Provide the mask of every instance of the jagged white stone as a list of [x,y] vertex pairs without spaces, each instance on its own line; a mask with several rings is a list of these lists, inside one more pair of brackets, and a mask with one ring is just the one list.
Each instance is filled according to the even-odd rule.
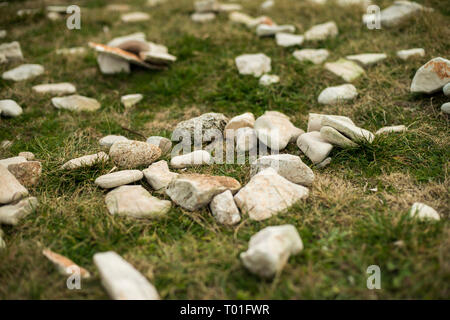
[[213,215],[218,222],[222,224],[231,225],[238,223],[241,219],[238,209],[234,201],[233,195],[230,190],[226,190],[226,191],[215,196],[212,200],[210,204],[210,208]]
[[438,212],[436,210],[429,206],[423,203],[417,202],[412,205],[412,206],[410,210],[410,216],[414,218],[417,218],[423,220],[440,220],[440,216]]
[[315,164],[321,163],[326,158],[327,158],[333,147],[333,146],[322,138],[320,132],[315,131],[311,131],[304,134],[299,137],[297,141],[297,144],[301,151]]
[[150,165],[147,169],[143,170],[143,173],[146,179],[153,189],[160,190],[167,187],[171,181],[179,175],[176,173],[170,172],[167,162],[165,160],[161,160]]
[[397,55],[400,59],[405,60],[406,60],[412,57],[424,57],[425,55],[425,50],[422,48],[415,48],[411,49],[401,50],[397,51]]
[[338,32],[338,28],[335,22],[334,21],[330,21],[325,23],[316,25],[312,27],[304,33],[305,40],[311,41],[324,40],[328,38],[337,36]]
[[351,82],[365,73],[364,69],[356,63],[352,61],[340,58],[342,59],[332,62],[325,63],[324,67],[331,72],[340,77],[347,82]]
[[384,53],[365,53],[367,54],[362,54],[352,55],[346,56],[346,59],[357,62],[364,66],[370,66],[375,64],[387,58],[387,55]]
[[320,130],[322,126],[322,118],[325,116],[331,117],[339,120],[344,121],[352,125],[354,125],[353,121],[349,118],[345,116],[333,115],[319,114],[313,113],[309,113],[308,124],[307,132],[316,131],[320,131]]
[[329,51],[325,49],[304,49],[300,50],[293,51],[293,55],[297,60],[302,61],[309,61],[315,64],[320,64],[324,62],[327,59],[329,55]]
[[359,145],[357,144],[346,137],[334,128],[327,126],[323,126],[320,131],[321,136],[325,141],[342,148],[351,148],[356,147]]
[[271,70],[271,59],[263,53],[259,53],[257,54],[246,54],[236,57],[235,62],[237,67],[240,74],[247,75],[252,75],[256,77],[259,77],[266,73],[269,73]]
[[414,93],[425,93],[429,94],[441,90],[443,86],[450,82],[450,60],[439,57],[432,59],[424,65],[418,69],[412,81],[410,90]]
[[23,186],[19,182],[14,176],[13,174],[9,172],[7,168],[4,165],[0,164],[0,204],[8,204],[15,201],[19,200],[28,195],[28,190]]
[[358,93],[356,87],[351,84],[346,84],[342,85],[333,87],[329,87],[323,90],[320,94],[318,98],[318,102],[322,104],[333,104],[348,100],[351,100],[357,97]]

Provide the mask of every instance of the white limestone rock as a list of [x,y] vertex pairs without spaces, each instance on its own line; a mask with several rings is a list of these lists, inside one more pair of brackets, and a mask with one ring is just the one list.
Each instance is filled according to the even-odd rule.
[[130,95],[125,95],[121,97],[121,102],[127,110],[128,107],[129,108],[130,108],[135,105],[143,99],[143,95],[141,94],[128,94]]
[[324,62],[327,59],[329,55],[329,51],[325,49],[304,49],[300,50],[293,51],[293,55],[297,60],[302,61],[309,61],[315,64],[320,64]]
[[102,146],[107,147],[111,147],[115,142],[122,141],[128,141],[128,138],[125,137],[120,135],[107,135],[99,140],[99,144]]
[[330,21],[325,23],[316,25],[312,27],[304,33],[305,40],[310,41],[315,41],[324,40],[328,38],[332,38],[337,36],[338,32],[338,28],[335,22],[334,21]]
[[178,205],[189,211],[195,211],[209,204],[214,196],[227,190],[229,190],[233,193],[240,189],[241,185],[238,181],[230,177],[222,176],[213,176],[201,174],[180,174],[176,179],[172,180],[166,189],[166,194]]
[[215,19],[216,18],[216,14],[211,12],[207,12],[203,13],[196,12],[191,15],[191,19],[192,21],[202,23],[211,21]]
[[372,143],[374,136],[370,131],[366,130],[350,124],[342,120],[327,116],[322,117],[322,126],[329,126],[335,129],[343,134],[353,141],[357,143],[361,143],[362,141],[366,141]]
[[450,102],[448,102],[443,104],[442,103],[441,110],[441,111],[447,114],[450,114]]
[[211,156],[210,153],[204,150],[196,150],[192,152],[187,154],[176,156],[171,159],[170,166],[177,169],[189,167],[194,166],[204,165],[208,165],[212,164]]
[[105,288],[111,298],[115,300],[160,300],[159,294],[154,286],[140,273],[130,264],[115,252],[109,251],[110,252],[96,253],[93,258],[94,263],[98,269],[101,279],[102,284]]
[[294,133],[297,133],[297,129],[290,121],[288,117],[279,113],[266,113],[264,114],[255,121],[254,128],[257,134],[259,140],[266,145],[271,149],[280,151],[286,147]]
[[269,73],[271,70],[271,59],[261,52],[257,54],[246,54],[236,57],[235,62],[237,67],[240,74],[247,75],[252,75],[255,77],[259,77],[266,73]]
[[32,87],[32,90],[38,93],[60,95],[72,94],[76,92],[76,88],[73,84],[69,83],[56,83],[52,84],[45,84],[37,85]]
[[27,80],[33,78],[34,78],[44,73],[44,67],[40,65],[36,64],[23,64],[19,66],[3,73],[2,76],[3,80],[22,81]]
[[34,197],[29,197],[6,205],[0,206],[0,224],[16,225],[24,218],[35,211],[38,205],[38,200]]
[[19,61],[23,60],[23,56],[19,42],[15,41],[13,42],[0,44],[0,55],[4,55],[7,61],[8,62]]
[[153,196],[145,189],[139,185],[123,185],[109,192],[104,199],[108,210],[111,215],[115,215],[128,216],[136,218],[158,218],[166,214],[171,209],[171,202],[166,200],[161,200]]
[[303,248],[303,244],[299,234],[293,225],[268,226],[251,237],[248,250],[240,255],[241,260],[245,267],[251,272],[263,278],[271,278],[282,271],[290,256],[299,253]]
[[72,95],[68,96],[60,97],[55,97],[51,99],[51,101],[55,108],[59,109],[63,109],[75,112],[81,112],[85,111],[88,112],[92,112],[100,109],[101,105],[96,99],[91,98],[79,95]]
[[259,84],[264,86],[268,86],[279,82],[280,80],[279,76],[275,75],[264,74],[259,80]]
[[119,141],[114,143],[111,147],[109,151],[109,155],[111,159],[117,167],[122,168],[126,168],[130,169],[142,166],[148,166],[155,161],[161,156],[161,149],[154,145],[139,141],[131,140],[126,141]]
[[406,132],[407,130],[406,126],[404,125],[399,125],[395,126],[389,126],[383,127],[376,131],[375,135],[377,135],[389,133],[402,132]]
[[230,190],[226,190],[226,191],[215,196],[210,203],[210,207],[211,211],[217,222],[221,224],[229,225],[233,225],[239,222],[241,219],[238,209],[234,201],[233,196]]
[[2,159],[0,161],[0,165],[2,165],[6,168],[8,168],[9,165],[14,164],[26,162],[28,160],[24,157],[19,155],[19,156]]
[[256,33],[259,37],[272,36],[276,35],[278,33],[291,33],[295,32],[295,26],[291,25],[279,25],[271,24],[273,25],[263,24],[259,24],[256,29]]
[[[27,196],[28,192],[26,188],[20,184],[18,180],[14,176],[13,174],[9,172],[7,168],[0,163],[0,204],[8,204],[21,199]],[[0,209],[6,207],[4,206],[0,208]]]
[[246,25],[249,29],[255,27],[260,24],[267,24],[272,25],[273,21],[269,18],[265,16],[262,16],[255,18],[241,12],[231,12],[229,16],[230,21],[237,23]]
[[150,144],[154,145],[160,148],[162,152],[162,155],[164,155],[171,151],[172,146],[172,141],[164,137],[158,136],[152,136],[148,138],[146,142]]
[[440,216],[439,214],[436,210],[429,206],[423,203],[417,202],[412,205],[412,206],[409,213],[412,218],[416,218],[422,220],[440,220]]
[[245,127],[243,128],[239,128],[236,132],[235,136],[236,140],[236,150],[239,152],[245,152],[257,148],[258,142],[258,140],[256,132],[253,128]]
[[315,164],[321,163],[325,159],[327,158],[333,147],[333,145],[324,140],[319,132],[315,131],[311,131],[300,136],[297,141],[297,144],[301,151]]
[[370,66],[375,64],[387,58],[387,55],[384,53],[368,53],[364,54],[352,55],[346,56],[346,59],[353,61],[355,61],[364,66]]
[[[0,148],[3,149],[7,149],[11,148],[11,147],[13,144],[13,142],[9,140],[4,140],[0,142]],[[1,108],[0,110],[0,115],[1,113]]]
[[357,90],[355,86],[351,84],[346,84],[342,85],[333,87],[329,87],[323,90],[320,94],[318,98],[318,102],[322,104],[334,104],[356,98],[358,94]]
[[322,126],[322,121],[323,117],[327,116],[333,118],[346,122],[351,125],[354,125],[354,122],[349,118],[345,116],[333,115],[319,114],[313,113],[309,113],[308,124],[307,132],[316,131],[320,131],[320,130]]
[[28,161],[34,160],[35,159],[35,155],[34,154],[30,152],[24,151],[25,152],[21,152],[17,155],[20,157],[23,157],[24,158]]
[[132,13],[127,13],[122,15],[121,17],[121,21],[125,23],[130,23],[147,21],[150,20],[150,15],[144,12],[130,12]]
[[403,60],[407,60],[414,57],[424,57],[425,55],[425,50],[422,48],[414,48],[412,49],[400,50],[396,53],[399,58]]
[[410,89],[412,93],[423,93],[430,94],[438,91],[442,89],[444,85],[450,82],[450,60],[439,57],[432,59],[424,65],[418,69],[412,81]]
[[263,10],[267,10],[271,8],[275,5],[275,1],[273,0],[267,0],[263,2],[260,7]]
[[245,213],[249,215],[250,219],[259,221],[267,219],[287,209],[297,202],[307,197],[309,193],[308,189],[302,186],[295,184],[284,178],[271,168],[267,168],[252,177],[248,184],[241,189],[233,198],[243,214]]
[[398,26],[404,21],[416,15],[422,11],[431,11],[431,9],[424,7],[416,2],[408,1],[395,1],[394,4],[380,11],[380,22],[382,27],[388,27],[386,28],[394,27]]
[[0,111],[1,115],[11,117],[16,117],[22,114],[23,112],[22,108],[13,100],[9,99],[5,99],[7,100],[0,100]]
[[128,61],[103,53],[99,53],[97,57],[97,61],[101,72],[105,74],[128,73],[130,73],[130,65]]
[[228,121],[227,117],[220,113],[205,113],[200,116],[196,117],[180,122],[176,127],[173,132],[172,137],[172,141],[178,141],[181,137],[186,139],[190,136],[191,141],[202,138],[202,142],[207,142],[214,138],[211,133],[222,133]]
[[334,62],[329,63],[325,63],[324,67],[331,72],[340,77],[346,82],[350,82],[356,79],[365,73],[364,69],[362,69],[357,63],[342,58]]
[[105,162],[109,160],[109,159],[108,155],[104,152],[100,152],[95,154],[87,155],[73,159],[72,159],[68,161],[62,165],[61,169],[67,170],[71,170],[85,167],[89,167],[101,162]]
[[337,130],[331,127],[327,126],[322,126],[322,127],[320,131],[321,137],[327,142],[340,147],[343,148],[353,148],[358,146],[358,144],[357,144],[346,137]]
[[296,35],[288,33],[280,32],[275,35],[276,42],[278,46],[287,47],[295,46],[299,46],[303,44],[304,40],[304,36],[302,35]]
[[167,163],[165,160],[161,160],[150,165],[147,169],[143,170],[143,173],[147,181],[151,186],[155,190],[160,190],[166,188],[172,180],[176,178],[179,174],[170,171]]
[[195,1],[194,4],[194,8],[195,12],[201,13],[206,12],[210,12],[217,11],[218,7],[218,3],[214,0],[202,0],[198,1]]
[[450,82],[446,84],[443,88],[443,92],[445,96],[450,96]]
[[238,129],[246,127],[253,128],[255,122],[255,118],[253,114],[253,113],[248,112],[234,117],[226,124],[224,132],[225,133],[225,137],[230,138],[234,138],[235,134]]
[[306,186],[311,186],[314,180],[314,174],[312,170],[305,164],[303,162],[299,156],[288,154],[280,154],[274,155],[263,156],[254,161],[251,165],[251,177],[258,173],[268,168],[272,168],[280,175],[290,181],[294,183],[299,184]]
[[97,178],[94,183],[102,188],[109,189],[128,184],[141,180],[143,177],[143,173],[139,170],[122,170],[119,171],[103,175]]

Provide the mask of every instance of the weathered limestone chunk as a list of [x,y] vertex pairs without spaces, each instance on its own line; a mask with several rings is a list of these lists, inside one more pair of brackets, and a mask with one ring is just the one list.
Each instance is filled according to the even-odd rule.
[[4,80],[21,81],[27,80],[38,76],[44,73],[44,69],[45,68],[40,65],[36,64],[24,64],[3,73],[2,77]]
[[229,138],[233,138],[235,134],[238,129],[246,127],[253,128],[255,122],[255,118],[253,114],[253,113],[248,112],[234,117],[229,121],[225,127],[225,137]]
[[406,126],[402,125],[398,125],[396,126],[391,126],[383,127],[376,131],[375,135],[379,135],[381,134],[399,132],[403,132],[407,131],[407,130]]
[[354,125],[353,121],[349,118],[345,116],[333,115],[319,114],[313,113],[309,113],[308,124],[307,132],[316,131],[320,131],[320,130],[322,126],[322,121],[323,117],[327,116],[333,118],[346,122],[349,124]]
[[324,62],[327,59],[329,55],[329,51],[325,49],[304,49],[300,50],[293,51],[293,55],[297,60],[302,61],[309,61],[315,64],[320,64]]
[[165,160],[161,160],[150,165],[147,169],[143,170],[143,173],[147,181],[151,186],[155,190],[160,190],[166,188],[172,180],[176,178],[178,174],[170,171],[167,163]]
[[297,141],[297,144],[301,151],[315,164],[321,163],[326,158],[327,158],[333,147],[332,145],[324,140],[319,132],[315,131],[311,131],[300,136]]
[[27,196],[28,192],[26,188],[20,184],[18,180],[14,176],[12,173],[10,173],[6,167],[0,164],[0,204],[8,204],[23,198]]
[[100,109],[101,105],[97,100],[83,96],[77,95],[70,95],[72,96],[56,97],[52,98],[51,101],[55,108],[60,109],[64,109],[77,112],[87,111],[90,112]]
[[397,51],[397,55],[400,59],[405,60],[406,60],[413,57],[424,57],[425,55],[425,50],[422,48],[415,48],[411,49],[401,50]]
[[265,73],[269,73],[271,70],[271,59],[263,53],[259,53],[257,54],[246,54],[236,57],[235,62],[237,67],[240,74],[247,75],[252,75],[255,77],[260,77]]
[[335,37],[336,37],[338,33],[338,29],[336,24],[334,21],[330,21],[325,23],[316,25],[307,30],[304,35],[305,39],[309,41],[313,41],[324,40],[328,38]]
[[70,170],[85,167],[89,167],[95,165],[96,163],[105,162],[109,160],[109,158],[107,154],[103,152],[99,152],[99,153],[84,156],[70,160],[63,164],[61,168],[62,169]]
[[119,141],[114,143],[111,147],[109,151],[109,155],[117,167],[124,168],[135,168],[141,166],[147,166],[157,160],[161,155],[161,149],[154,145],[139,141],[130,140],[126,141]]
[[146,142],[150,144],[154,145],[160,148],[162,152],[162,155],[164,155],[168,153],[171,149],[172,145],[172,142],[168,139],[164,137],[156,136],[152,136],[148,138]]
[[424,65],[418,69],[412,81],[410,90],[414,93],[425,93],[429,94],[440,90],[448,83],[450,82],[450,60],[445,59],[440,57],[438,57],[431,60]]
[[344,121],[334,118],[325,115],[322,119],[322,126],[328,126],[333,128],[345,135],[350,139],[355,142],[359,143],[365,141],[372,143],[374,136],[370,131],[360,128],[354,125],[350,125],[350,124]]
[[143,173],[138,170],[123,170],[121,171],[115,172],[103,175],[99,177],[95,180],[95,184],[103,188],[108,189],[132,183],[141,180],[143,177]]
[[292,136],[298,132],[297,128],[291,123],[288,117],[280,113],[276,112],[267,112],[264,114],[255,121],[254,128],[257,134],[259,140],[266,145],[271,149],[276,150],[282,150],[286,147],[290,140]]
[[410,216],[421,220],[440,220],[440,216],[438,212],[436,210],[429,206],[425,204],[419,202],[415,202],[412,206],[410,210]]
[[107,147],[111,147],[115,142],[122,141],[128,141],[128,138],[125,137],[120,135],[107,135],[99,140],[99,144],[102,146]]
[[178,124],[174,130],[172,136],[172,141],[178,141],[181,137],[192,140],[202,138],[202,141],[207,142],[212,140],[213,136],[210,134],[218,133],[222,134],[223,131],[228,121],[227,117],[220,113],[205,113],[200,116],[183,121]]
[[256,34],[261,37],[270,36],[277,35],[275,34],[282,33],[291,33],[295,32],[295,26],[291,25],[277,25],[259,24],[256,29]]
[[143,95],[141,94],[129,94],[121,97],[121,102],[127,110],[127,108],[130,108],[135,105],[143,99]]
[[9,99],[4,99],[6,100],[0,100],[0,114],[4,116],[12,117],[16,117],[22,114],[23,112],[22,108],[13,100]]
[[304,40],[304,36],[302,35],[295,35],[288,33],[280,32],[275,35],[277,45],[284,47],[289,47],[293,46],[300,45],[302,44]]
[[327,126],[323,126],[320,131],[321,137],[326,141],[334,145],[338,146],[342,148],[351,148],[356,147],[359,145],[357,144],[346,137],[334,128]]
[[13,42],[0,44],[0,55],[4,55],[6,59],[8,62],[19,61],[23,60],[23,56],[19,42],[15,41]]
[[34,197],[28,197],[10,204],[6,205],[0,206],[0,224],[17,225],[21,219],[25,218],[25,217],[34,212],[38,205],[38,200]]
[[204,150],[197,150],[190,153],[173,157],[170,163],[171,167],[176,168],[184,168],[194,166],[204,165],[208,165],[212,163],[211,157],[210,153]]
[[387,58],[387,55],[384,53],[368,53],[364,54],[352,55],[346,56],[346,59],[357,62],[364,66],[370,66],[375,64],[378,62],[383,60]]
[[0,165],[3,165],[6,169],[9,165],[25,162],[28,160],[24,157],[19,155],[19,156],[7,158],[5,159],[1,159],[0,161]]
[[318,102],[322,104],[333,104],[356,98],[358,94],[356,89],[354,85],[350,84],[346,84],[342,85],[333,87],[329,87],[323,90],[320,94],[318,98]]
[[47,93],[57,95],[72,94],[76,92],[76,88],[73,84],[69,83],[65,82],[67,83],[61,83],[45,84],[37,85],[32,87],[32,90],[38,93],[42,93],[45,94]]
[[341,58],[335,62],[325,64],[324,67],[331,72],[340,77],[345,81],[350,82],[354,80],[364,74],[365,72],[358,64],[352,61]]
[[212,200],[210,204],[210,208],[213,215],[218,222],[222,224],[229,225],[233,225],[239,222],[241,219],[238,209],[234,201],[233,196],[230,190],[226,190],[226,191],[215,196]]

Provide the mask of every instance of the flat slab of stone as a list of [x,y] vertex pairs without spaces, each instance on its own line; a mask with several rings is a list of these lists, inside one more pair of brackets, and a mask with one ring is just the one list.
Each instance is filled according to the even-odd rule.
[[383,127],[376,131],[375,135],[385,134],[389,133],[402,132],[406,132],[407,130],[406,126],[402,125],[399,125],[395,126],[389,126]]
[[75,271],[79,272],[81,278],[86,279],[90,278],[90,273],[85,269],[79,266],[72,261],[68,258],[64,256],[54,252],[49,249],[44,249],[42,253],[48,259],[54,264],[57,269],[59,273],[65,276],[71,276]]
[[370,66],[375,64],[387,58],[387,55],[384,53],[368,53],[364,54],[361,54],[345,56],[347,60],[355,61],[364,66]]
[[297,144],[301,151],[315,164],[321,163],[323,161],[327,158],[333,147],[332,145],[322,138],[320,132],[315,131],[311,131],[300,136],[297,141]]
[[440,216],[438,212],[436,210],[429,206],[423,203],[417,202],[412,205],[412,206],[410,210],[410,215],[412,218],[416,218],[422,220],[440,220]]
[[314,180],[314,174],[312,170],[305,164],[303,162],[299,156],[288,154],[279,154],[277,155],[270,155],[261,157],[254,161],[251,165],[251,176],[255,175],[255,174],[268,168],[272,168],[280,175],[290,181],[294,183],[299,184],[306,186],[311,186]]
[[250,219],[255,220],[265,220],[287,209],[297,202],[307,197],[309,193],[308,189],[302,186],[293,183],[279,175],[273,168],[267,168],[252,177],[248,184],[241,189],[234,197],[235,201],[241,212],[249,215]]
[[5,80],[20,81],[28,80],[29,79],[34,78],[44,73],[44,67],[40,65],[36,64],[24,64],[5,72],[2,74],[2,78]]
[[330,21],[325,23],[316,25],[312,27],[304,33],[305,40],[312,41],[317,41],[324,40],[328,38],[332,38],[337,36],[338,32],[338,28],[335,22],[334,21]]
[[120,168],[134,168],[142,166],[148,166],[155,161],[161,156],[161,149],[154,145],[139,141],[129,140],[127,141],[118,141],[112,145],[109,151],[109,155],[114,164]]
[[271,278],[282,271],[290,256],[299,253],[303,248],[303,244],[299,234],[293,225],[268,226],[251,237],[248,250],[240,255],[241,260],[245,267],[251,272],[265,278]]
[[450,60],[439,57],[432,59],[424,65],[418,69],[412,81],[410,89],[411,93],[424,93],[428,94],[436,92],[442,89],[446,84],[450,82]]
[[121,97],[121,102],[124,106],[126,108],[130,108],[135,105],[143,99],[143,95],[141,94],[129,94]]
[[229,225],[233,225],[239,222],[241,219],[238,209],[234,201],[233,195],[230,190],[226,190],[226,191],[215,196],[210,203],[210,207],[211,211],[217,222],[221,224]]
[[315,131],[320,131],[320,130],[322,126],[322,120],[324,116],[326,116],[340,120],[349,123],[347,124],[355,125],[353,121],[349,118],[345,116],[335,115],[320,114],[314,113],[309,113],[308,122],[308,126],[307,130],[308,132]]
[[295,46],[299,46],[303,44],[304,40],[304,36],[302,35],[296,35],[288,33],[280,32],[275,35],[276,42],[278,46],[287,47]]
[[23,55],[21,50],[20,43],[16,41],[9,43],[4,43],[0,44],[0,55],[2,55],[6,58],[7,62],[19,61],[23,60]]
[[370,131],[360,128],[354,125],[351,125],[348,123],[339,119],[333,118],[325,115],[322,119],[322,126],[328,126],[333,128],[340,132],[346,136],[354,142],[359,143],[366,141],[372,143],[374,136]]
[[151,186],[155,190],[160,190],[166,188],[172,180],[176,178],[179,174],[170,171],[167,163],[165,160],[161,160],[150,165],[147,169],[143,170],[143,173],[147,181]]
[[425,50],[422,48],[414,48],[410,49],[400,50],[396,53],[399,58],[403,60],[406,60],[410,58],[417,57],[424,57],[425,55]]
[[211,156],[210,153],[204,150],[197,150],[190,153],[178,156],[176,156],[171,159],[170,166],[173,168],[177,168],[177,169],[195,166],[206,165],[208,165],[212,164]]
[[331,72],[340,77],[346,82],[350,82],[356,79],[365,73],[364,69],[363,69],[356,63],[352,61],[341,58],[335,62],[330,62],[325,64],[324,67]]
[[99,144],[102,146],[107,147],[111,147],[115,142],[122,141],[128,141],[128,138],[125,137],[120,135],[107,135],[99,140]]
[[23,112],[22,108],[13,100],[9,99],[4,99],[6,100],[0,100],[0,114],[4,116],[11,117],[15,117],[20,116]]
[[169,153],[172,147],[172,141],[164,137],[158,136],[151,136],[145,141],[148,143],[156,146],[160,148],[163,156],[168,153]]
[[4,166],[0,164],[0,204],[8,204],[21,199],[27,196],[28,192],[26,188],[20,184],[20,183],[8,169]]
[[240,74],[245,75],[252,75],[255,77],[259,77],[266,73],[269,73],[271,70],[271,59],[263,53],[259,53],[257,54],[246,54],[236,57],[235,62],[237,67]]
[[325,49],[300,49],[302,50],[297,50],[293,52],[293,55],[297,60],[302,61],[309,61],[315,64],[320,64],[324,62],[328,57],[329,55],[329,51]]
[[143,173],[139,170],[123,170],[121,171],[115,172],[103,175],[99,177],[95,180],[95,184],[102,188],[108,189],[132,183],[141,180],[143,177]]
[[171,202],[166,200],[161,200],[153,196],[145,189],[141,186],[136,186],[124,185],[113,190],[108,193],[105,198],[105,202],[108,210],[111,215],[115,215],[128,216],[136,218],[158,218],[165,215],[171,209]]
[[320,131],[321,137],[327,142],[340,147],[343,148],[353,148],[358,146],[359,145],[352,141],[342,134],[337,130],[331,127],[327,126],[323,126]]
[[268,36],[273,36],[277,34],[278,33],[291,33],[295,32],[295,26],[291,25],[277,25],[259,24],[256,29],[256,34],[261,37]]
[[38,205],[38,200],[34,197],[28,197],[6,205],[0,206],[0,224],[17,225],[20,221],[20,220],[24,218],[35,211]]
[[73,84],[69,83],[65,83],[43,84],[34,86],[32,87],[33,91],[37,92],[38,93],[48,94],[61,95],[72,94],[76,92],[76,88]]
[[72,159],[68,161],[62,165],[61,169],[67,170],[71,170],[79,168],[88,167],[95,165],[95,164],[108,161],[109,159],[108,155],[104,152],[100,152],[95,154],[87,155],[73,159]]
[[236,180],[230,177],[222,176],[213,176],[201,174],[180,174],[176,179],[172,180],[166,189],[166,194],[178,205],[190,211],[195,211],[209,204],[214,196],[227,190],[230,190],[233,194],[241,187],[240,183]]
[[42,164],[38,161],[28,161],[26,162],[17,163],[8,165],[8,169],[24,187],[31,187],[37,184],[41,175],[42,171]]
[[356,98],[358,94],[357,90],[355,86],[351,84],[346,84],[342,85],[333,87],[329,87],[323,90],[320,94],[318,98],[318,102],[322,104],[334,104]]
[[60,97],[55,97],[51,99],[51,101],[55,108],[59,109],[63,109],[76,112],[80,112],[84,111],[91,112],[100,109],[101,105],[98,101],[92,98],[87,97],[79,95],[72,95],[68,96]]
[[94,263],[98,269],[102,284],[112,299],[117,300],[159,300],[160,298],[156,288],[140,273],[130,264],[115,252],[109,251],[110,252],[96,253],[93,258]]
[[409,1],[395,1],[394,4],[380,11],[380,22],[382,27],[395,27],[399,25],[404,21],[412,17],[422,11],[429,11],[429,9],[415,2]]

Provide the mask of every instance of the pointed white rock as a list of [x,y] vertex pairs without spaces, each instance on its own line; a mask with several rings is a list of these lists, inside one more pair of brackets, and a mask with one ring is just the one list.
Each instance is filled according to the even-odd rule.
[[102,188],[108,189],[132,183],[141,180],[143,177],[143,173],[138,170],[124,170],[115,172],[103,175],[97,178],[94,183]]
[[314,131],[303,134],[297,139],[297,144],[301,151],[315,164],[320,163],[326,158],[327,158],[333,147],[332,145],[323,139],[320,133],[321,132]]
[[438,212],[436,210],[429,206],[423,203],[417,202],[412,205],[412,206],[410,210],[410,216],[414,218],[417,218],[421,220],[440,220],[440,216]]
[[315,64],[320,64],[324,62],[327,59],[329,55],[329,51],[325,49],[304,49],[300,50],[293,51],[293,55],[297,60],[302,61],[309,61]]
[[155,190],[160,190],[166,188],[172,180],[176,178],[178,174],[170,171],[167,163],[165,160],[161,160],[150,165],[147,169],[143,170],[143,173],[147,181],[151,186]]
[[16,117],[22,114],[23,112],[22,108],[13,100],[9,99],[5,99],[7,100],[0,100],[0,111],[1,115],[11,117]]
[[405,60],[406,60],[413,57],[424,57],[425,55],[425,50],[422,48],[415,48],[411,49],[401,50],[397,51],[397,55],[400,59]]
[[236,65],[240,74],[247,75],[252,75],[256,77],[260,77],[262,75],[271,71],[271,59],[264,54],[260,53],[256,54],[246,54],[238,56],[235,60]]
[[210,208],[213,215],[218,222],[222,224],[229,225],[233,225],[239,222],[241,219],[238,209],[234,201],[233,196],[230,190],[226,190],[226,191],[215,196],[212,200],[210,204]]
[[129,108],[135,105],[143,99],[143,95],[141,94],[128,94],[130,95],[125,95],[121,97],[121,102],[124,106],[125,108]]
[[346,59],[357,62],[364,66],[370,66],[375,64],[387,58],[387,55],[384,53],[368,53],[364,54],[352,55],[346,56]]
[[331,63],[327,63],[323,66],[331,72],[340,77],[347,82],[351,82],[365,73],[364,69],[356,63],[352,61],[340,58],[340,59]]
[[418,69],[412,81],[410,90],[414,93],[426,93],[428,94],[436,92],[442,89],[444,85],[450,82],[450,60],[445,59],[440,57],[438,57],[431,60],[424,65]]
[[304,35],[306,40],[311,41],[324,40],[328,38],[335,37],[337,36],[338,32],[338,28],[335,22],[334,21],[330,21],[325,23],[316,25],[307,30]]
[[322,126],[322,127],[320,131],[321,137],[327,142],[340,147],[343,148],[353,148],[358,146],[358,144],[357,144],[346,137],[337,130],[331,127],[327,126]]
[[[17,180],[12,173],[10,173],[6,167],[0,164],[0,204],[8,204],[15,201],[19,200],[28,195],[28,192],[26,188],[20,184],[18,180]],[[0,207],[0,208],[4,208],[6,206]]]
[[348,100],[351,100],[357,97],[358,93],[354,85],[350,84],[346,84],[342,85],[333,87],[329,87],[323,90],[320,94],[318,98],[318,102],[322,104],[334,104]]

